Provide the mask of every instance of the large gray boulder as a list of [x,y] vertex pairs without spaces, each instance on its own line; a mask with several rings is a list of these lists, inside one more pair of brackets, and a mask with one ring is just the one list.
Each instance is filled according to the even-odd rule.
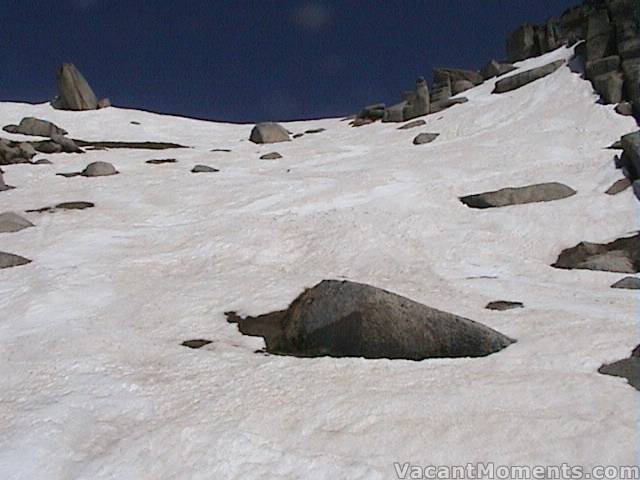
[[503,75],[517,69],[510,63],[503,63],[493,59],[484,67],[483,67],[480,73],[485,80],[495,77]]
[[509,61],[512,62],[520,61],[540,54],[540,50],[538,46],[536,33],[534,25],[527,23],[525,23],[509,35],[507,43],[507,53]]
[[624,273],[638,273],[640,265],[640,233],[633,236],[621,238],[606,244],[600,244],[588,242],[582,242],[575,246],[562,251],[557,260],[552,266],[561,269],[579,269],[594,270]]
[[606,74],[600,75],[593,79],[592,83],[595,90],[601,97],[603,104],[616,104],[622,101],[623,97],[623,91],[624,79],[622,74],[618,72],[612,72]]
[[78,111],[85,110],[94,110],[98,108],[98,100],[95,94],[84,77],[74,65],[69,63],[64,63],[57,72],[58,98],[52,102],[54,108]]
[[17,214],[13,212],[4,212],[0,214],[0,233],[13,233],[34,226],[31,222]]
[[265,122],[256,124],[250,133],[250,141],[258,144],[277,143],[279,142],[290,141],[289,133],[279,124],[272,122]]
[[82,176],[89,177],[93,177],[108,176],[117,174],[118,172],[114,166],[110,163],[102,161],[98,161],[89,164],[81,173]]
[[311,357],[321,356],[379,358],[420,360],[428,358],[449,357],[482,357],[499,351],[515,342],[511,338],[474,321],[432,308],[393,293],[371,286],[348,281],[325,280],[304,292],[292,302],[287,310],[255,318],[237,319],[241,331],[246,334],[264,336],[269,352],[278,354]]
[[8,125],[2,128],[5,131],[11,133],[36,136],[49,137],[53,135],[65,135],[69,132],[48,121],[39,119],[32,117],[25,117],[20,121],[19,125]]
[[640,290],[640,278],[628,276],[611,285],[611,288],[617,289],[621,289]]
[[496,83],[493,93],[503,93],[511,91],[545,77],[553,73],[565,64],[565,60],[559,60],[549,64],[516,74],[498,81]]
[[0,251],[0,269],[12,268],[13,267],[25,265],[32,262],[29,259],[13,254]]
[[62,152],[67,153],[84,153],[82,149],[71,139],[61,135],[55,134],[51,136],[51,140],[56,144],[60,145]]
[[472,208],[482,209],[532,203],[553,201],[567,198],[576,194],[575,190],[561,183],[552,182],[513,188],[506,188],[495,191],[488,192],[461,197],[460,200],[466,205]]
[[601,374],[625,378],[632,387],[640,391],[640,344],[633,351],[630,357],[610,364],[603,365],[597,370]]
[[36,154],[37,153],[32,144],[25,142],[14,142],[4,139],[0,139],[0,165],[7,165],[23,163],[29,163]]

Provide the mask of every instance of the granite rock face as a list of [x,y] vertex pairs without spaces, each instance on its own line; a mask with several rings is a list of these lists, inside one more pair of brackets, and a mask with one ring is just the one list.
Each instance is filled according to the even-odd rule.
[[74,65],[69,63],[64,63],[57,72],[58,96],[53,103],[54,108],[65,110],[72,110],[76,111],[89,110],[94,110],[98,108],[98,100],[94,92],[84,77]]
[[522,87],[528,84],[545,77],[555,72],[565,64],[565,60],[559,60],[549,64],[519,73],[513,75],[498,81],[495,86],[493,93],[505,93]]

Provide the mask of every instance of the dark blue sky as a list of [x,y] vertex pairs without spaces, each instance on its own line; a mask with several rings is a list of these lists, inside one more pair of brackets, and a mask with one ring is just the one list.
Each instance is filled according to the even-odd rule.
[[575,4],[578,0],[171,0],[0,0],[2,47],[0,51],[0,100],[44,101],[55,95],[55,69],[63,62],[74,62],[87,78],[98,96],[109,96],[115,105],[217,120],[250,121],[313,118],[348,114],[369,103],[398,101],[402,91],[412,88],[418,74],[430,78],[433,67],[479,68],[492,57],[504,57],[507,34],[525,21],[541,22]]

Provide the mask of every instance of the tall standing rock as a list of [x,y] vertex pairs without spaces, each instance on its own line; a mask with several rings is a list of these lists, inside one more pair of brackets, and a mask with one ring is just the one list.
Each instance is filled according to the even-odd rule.
[[85,78],[73,64],[64,63],[58,71],[57,75],[58,91],[58,98],[53,102],[53,106],[58,109],[79,111],[84,110],[94,110],[98,108],[98,99]]
[[535,28],[532,24],[526,23],[510,34],[507,44],[507,54],[510,62],[520,61],[534,56],[539,55],[540,51],[537,45],[537,41]]
[[586,61],[591,61],[599,59],[612,54],[615,48],[615,33],[608,14],[607,10],[603,9],[592,13],[588,18],[587,29],[586,56]]

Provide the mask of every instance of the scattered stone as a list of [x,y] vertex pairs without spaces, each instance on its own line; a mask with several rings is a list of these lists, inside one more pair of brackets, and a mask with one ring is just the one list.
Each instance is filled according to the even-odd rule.
[[503,63],[499,62],[494,59],[489,62],[480,72],[484,80],[486,80],[503,75],[512,71],[516,70],[516,67],[509,63]]
[[4,182],[2,169],[1,171],[0,169],[0,192],[10,190],[15,188],[15,187],[8,185]]
[[232,151],[233,150],[227,149],[214,149],[210,151],[213,152],[221,152],[228,153]]
[[430,143],[434,141],[440,134],[438,133],[419,133],[413,140],[413,144],[416,145],[420,145]]
[[3,252],[0,251],[0,269],[12,268],[13,267],[25,265],[31,263],[31,260],[20,256],[9,253]]
[[430,95],[428,86],[426,81],[423,77],[419,77],[416,82],[416,87],[414,91],[405,92],[403,95],[404,99],[403,101],[384,110],[383,122],[403,122],[421,116],[428,114],[430,111]]
[[91,147],[99,149],[116,149],[120,148],[133,149],[144,149],[155,150],[176,149],[189,148],[182,145],[168,142],[130,142],[108,141],[86,141],[77,139],[73,139],[73,142],[80,147]]
[[15,142],[4,139],[0,139],[0,165],[7,165],[23,163],[30,163],[31,160],[37,153],[32,144],[27,142]]
[[65,202],[55,205],[54,209],[69,210],[81,210],[95,207],[95,204],[90,202],[78,201],[72,202]]
[[296,134],[295,134],[291,137],[294,139],[300,138],[304,136],[304,133],[298,133]]
[[324,128],[318,128],[314,129],[310,129],[305,131],[304,133],[307,134],[313,134],[320,133],[326,131],[326,129]]
[[456,98],[450,98],[442,101],[436,102],[431,104],[431,113],[436,113],[451,107],[455,105],[463,104],[468,102],[468,98],[464,97],[458,97]]
[[135,125],[141,125],[141,123],[137,121],[131,121],[130,124]]
[[62,147],[62,152],[67,153],[84,153],[82,149],[71,139],[68,138],[61,135],[55,135],[55,134],[51,136],[51,140]]
[[252,130],[250,137],[250,141],[257,144],[274,143],[282,142],[291,140],[288,131],[279,124],[272,122],[266,122],[262,123],[258,123]]
[[191,173],[212,173],[219,172],[219,170],[215,168],[206,165],[202,165],[198,164],[200,165],[196,165],[192,168]]
[[257,317],[249,317],[237,320],[240,331],[246,335],[261,336],[265,339],[267,352],[271,353],[304,357],[330,356],[421,360],[428,358],[451,357],[481,357],[497,352],[510,345],[515,341],[500,333],[474,321],[428,307],[396,294],[367,285],[346,281],[326,280],[305,291],[293,301],[286,311],[279,311]]
[[553,182],[513,188],[506,188],[495,191],[488,192],[461,197],[460,200],[466,205],[472,208],[482,209],[532,203],[553,201],[568,198],[578,193],[571,188],[561,183]]
[[545,77],[553,73],[565,64],[565,60],[559,60],[552,63],[520,73],[511,76],[498,81],[495,86],[493,93],[505,93],[522,87],[523,86]]
[[624,116],[632,116],[633,114],[633,108],[632,104],[626,101],[623,101],[618,104],[615,108],[616,113],[617,113]]
[[195,339],[193,340],[189,340],[185,341],[180,345],[193,349],[199,349],[203,347],[212,343],[212,341],[203,339]]
[[154,159],[148,160],[144,163],[155,165],[165,164],[172,163],[177,163],[177,160],[174,158],[169,158],[165,159]]
[[26,117],[21,120],[19,125],[8,125],[3,128],[3,130],[10,133],[46,137],[50,137],[53,135],[65,135],[69,132],[48,121],[39,119],[32,117]]
[[629,358],[618,361],[611,364],[602,365],[597,371],[601,374],[625,378],[631,386],[637,390],[640,390],[640,345],[634,350]]
[[57,75],[58,89],[58,97],[51,103],[55,108],[65,110],[73,110],[77,111],[84,110],[94,110],[98,108],[98,101],[95,94],[84,77],[73,64],[63,64],[59,70]]
[[632,183],[628,178],[624,178],[616,181],[604,192],[608,195],[615,195],[620,193],[630,187]]
[[0,214],[0,233],[12,233],[17,232],[30,227],[34,227],[34,224],[28,221],[28,220],[13,212],[4,212]]
[[504,311],[513,309],[524,308],[524,304],[520,302],[508,301],[492,301],[487,304],[485,308],[491,310],[500,311]]
[[628,276],[613,284],[611,288],[617,289],[621,289],[640,290],[640,278]]
[[81,175],[87,177],[94,177],[107,176],[114,175],[119,173],[111,163],[100,161],[89,164],[80,174]]
[[51,165],[52,163],[50,160],[46,159],[39,159],[32,163],[35,165]]
[[417,127],[422,126],[426,124],[425,120],[419,119],[421,120],[415,120],[407,123],[399,127],[398,126],[398,130],[404,130],[411,129]]
[[601,244],[586,242],[582,242],[574,247],[563,250],[556,261],[552,266],[561,269],[582,269],[615,272],[620,273],[638,273],[640,266],[640,233],[630,237],[623,237],[607,244]]
[[260,155],[260,159],[265,160],[274,160],[278,159],[283,158],[281,154],[277,152],[272,152],[270,153],[265,154],[261,156]]

